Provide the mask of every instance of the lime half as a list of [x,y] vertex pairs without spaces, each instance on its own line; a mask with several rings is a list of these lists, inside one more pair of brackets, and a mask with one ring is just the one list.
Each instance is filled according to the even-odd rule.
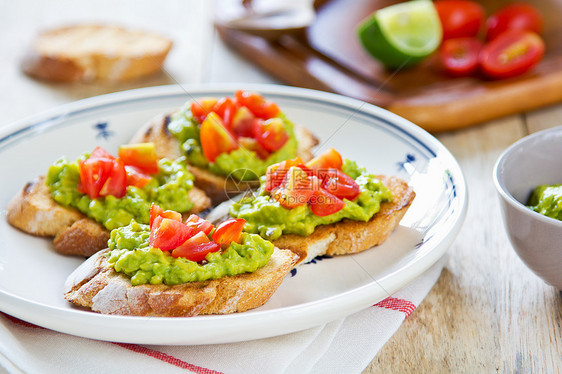
[[441,43],[442,31],[440,20],[432,1],[424,0],[413,0],[383,8],[377,11],[359,26],[358,33],[360,40],[367,51],[389,68],[397,68],[412,65],[434,52]]

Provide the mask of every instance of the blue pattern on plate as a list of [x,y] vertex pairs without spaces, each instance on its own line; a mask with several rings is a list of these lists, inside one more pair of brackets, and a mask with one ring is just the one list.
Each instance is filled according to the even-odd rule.
[[108,121],[104,122],[100,121],[92,127],[98,131],[98,133],[95,138],[100,138],[100,137],[107,140],[111,136],[115,133],[114,132],[108,129],[109,125]]

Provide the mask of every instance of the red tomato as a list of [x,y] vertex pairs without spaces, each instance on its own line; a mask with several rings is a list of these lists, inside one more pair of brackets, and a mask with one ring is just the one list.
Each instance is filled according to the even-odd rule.
[[281,118],[272,118],[265,121],[257,121],[255,129],[255,138],[262,147],[269,151],[274,152],[282,148],[289,138],[284,126]]
[[191,112],[194,118],[200,123],[202,123],[210,112],[212,112],[215,105],[217,104],[218,100],[214,98],[204,98],[197,101],[193,101],[191,104]]
[[213,111],[219,115],[223,121],[226,128],[231,129],[232,127],[232,121],[237,109],[235,102],[231,99],[227,97],[221,99],[217,102],[213,108]]
[[91,199],[99,198],[101,190],[111,173],[114,165],[114,160],[107,158],[91,158],[79,162],[79,166],[80,180],[79,189],[86,193]]
[[208,161],[213,162],[215,161],[216,157],[223,153],[227,153],[239,147],[236,140],[232,135],[225,127],[219,116],[215,113],[211,112],[202,123],[200,131],[200,137],[202,150]]
[[188,226],[193,228],[195,233],[203,232],[205,235],[209,235],[209,234],[212,230],[214,227],[214,225],[208,221],[201,218],[194,214],[193,214],[186,220],[185,224]]
[[543,24],[542,17],[538,10],[528,3],[512,3],[502,8],[491,16],[488,19],[486,23],[486,39],[490,40],[494,39],[505,31],[514,29],[531,31],[541,35]]
[[185,244],[177,248],[172,251],[172,257],[184,257],[189,260],[196,262],[204,261],[208,253],[216,252],[220,250],[220,244],[213,242],[209,242],[196,245],[189,244],[191,239],[188,239]]
[[442,24],[443,32],[443,40],[454,38],[469,37],[473,37],[477,35],[485,19],[485,12],[481,5],[472,1],[464,0],[442,0],[434,3]]
[[241,137],[237,139],[240,145],[240,146],[250,151],[252,151],[256,153],[260,159],[265,160],[270,154],[271,153],[264,148],[263,148],[256,139],[248,137]]
[[238,137],[245,137],[254,138],[254,130],[256,126],[256,122],[258,119],[250,112],[248,108],[244,107],[239,107],[236,111],[233,117],[231,127],[234,134]]
[[156,174],[159,170],[155,144],[150,142],[150,143],[129,144],[120,146],[118,152],[119,158],[127,165],[135,166],[136,167],[145,173],[150,174]]
[[228,246],[232,242],[238,242],[242,233],[243,228],[246,222],[244,219],[230,219],[218,225],[215,230],[212,236],[213,241],[217,243],[224,248]]
[[303,170],[298,167],[291,167],[287,172],[283,181],[280,186],[275,189],[271,192],[273,198],[280,203],[280,205],[288,209],[290,209],[307,204],[308,201],[313,193],[312,184],[308,174]]
[[479,56],[480,65],[484,73],[491,78],[500,79],[512,77],[523,73],[529,70],[541,60],[545,50],[545,45],[541,38],[535,33],[527,31],[517,30],[510,30],[502,34],[484,46]]
[[336,213],[342,209],[346,205],[342,200],[325,190],[321,188],[315,191],[314,191],[309,201],[309,205],[312,213],[318,216],[325,216],[330,215]]
[[180,221],[168,218],[163,218],[162,216],[158,216],[154,221],[149,236],[149,243],[152,247],[161,249],[163,251],[167,251],[176,248],[187,240],[191,235],[193,231],[193,228],[187,226]]
[[126,192],[126,186],[127,176],[124,163],[119,158],[113,160],[113,166],[107,179],[99,192],[99,196],[107,196],[111,195],[119,198],[124,196]]
[[322,183],[321,187],[338,198],[343,199],[353,200],[359,196],[360,192],[360,188],[353,178],[352,178],[341,171],[336,169],[329,169],[326,173]]
[[113,160],[116,158],[110,154],[105,150],[99,146],[95,148],[90,155],[90,158],[107,158]]
[[164,211],[161,207],[153,203],[151,204],[150,213],[150,228],[152,228],[153,224],[157,217],[166,218],[172,219],[180,222],[182,221],[182,217],[181,213],[169,210]]
[[143,172],[139,169],[133,166],[125,165],[126,177],[126,182],[127,186],[130,185],[140,188],[142,188],[148,184],[152,180],[151,176]]
[[271,191],[282,183],[289,168],[293,166],[297,166],[302,169],[306,171],[308,170],[300,157],[296,157],[298,158],[286,160],[276,164],[271,165],[267,168],[266,175],[266,181],[264,187],[265,191]]
[[439,56],[443,70],[448,74],[452,76],[467,76],[474,72],[478,69],[478,59],[482,44],[477,38],[456,38],[444,41],[441,46]]
[[306,163],[306,166],[313,170],[330,168],[341,169],[343,162],[342,157],[339,152],[332,148],[330,148],[322,154],[314,158]]
[[279,115],[280,111],[277,105],[270,101],[265,100],[262,96],[257,93],[238,90],[235,94],[236,101],[239,105],[247,107],[255,116],[265,120],[275,117]]

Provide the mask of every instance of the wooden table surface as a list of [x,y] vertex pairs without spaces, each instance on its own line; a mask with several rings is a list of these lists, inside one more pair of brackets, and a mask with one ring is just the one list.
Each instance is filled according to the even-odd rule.
[[[562,104],[497,120],[459,131],[438,134],[437,138],[452,152],[460,164],[467,180],[470,200],[466,221],[458,237],[448,252],[448,260],[439,280],[422,303],[365,369],[365,373],[473,372],[562,373],[562,295],[532,273],[516,255],[508,241],[500,214],[498,201],[492,180],[492,168],[501,151],[521,137],[545,128],[562,125]],[[94,2],[80,2],[68,0],[53,0],[46,2],[26,0],[5,3],[0,14],[0,49],[2,57],[0,61],[0,90],[1,126],[61,104],[96,95],[133,88],[165,84],[227,82],[252,83],[278,83],[226,48],[218,38],[212,26],[213,2],[200,0],[169,0],[161,2],[149,2],[102,0]],[[56,85],[30,79],[19,71],[19,62],[26,46],[37,32],[45,28],[84,21],[111,22],[158,31],[171,37],[175,44],[165,64],[165,72],[155,77],[126,84]]]

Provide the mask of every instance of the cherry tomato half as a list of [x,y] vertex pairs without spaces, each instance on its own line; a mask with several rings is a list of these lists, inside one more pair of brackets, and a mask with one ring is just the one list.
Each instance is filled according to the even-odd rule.
[[467,76],[474,72],[478,69],[479,59],[479,54],[482,48],[482,42],[475,38],[456,38],[454,39],[449,39],[443,42],[439,54],[442,69],[446,74],[453,76]]
[[473,37],[477,35],[485,19],[485,12],[481,5],[475,2],[466,0],[442,0],[434,3],[442,24],[443,32],[443,40],[454,38],[469,37]]
[[247,220],[241,219],[230,219],[218,225],[212,235],[213,241],[217,243],[224,248],[228,246],[232,242],[238,242],[241,236],[243,228]]
[[279,187],[272,191],[272,197],[284,207],[290,209],[306,204],[312,195],[313,191],[311,181],[308,174],[303,170],[295,166],[288,170],[283,181]]
[[318,169],[323,169],[330,168],[341,169],[343,162],[341,154],[333,148],[331,148],[326,151],[320,155],[307,162],[306,166],[313,170]]
[[309,201],[309,205],[312,213],[318,216],[325,216],[333,214],[339,211],[344,208],[345,204],[342,200],[325,190],[321,188],[313,192],[313,193]]
[[512,77],[523,73],[529,70],[541,60],[544,54],[545,46],[543,41],[540,36],[533,32],[517,30],[511,30],[503,33],[483,47],[479,56],[480,65],[483,71],[489,78],[500,79]]
[[272,118],[268,120],[256,122],[255,134],[255,138],[262,147],[271,152],[274,152],[282,148],[287,141],[289,137],[283,123],[282,119],[278,118]]
[[513,3],[504,7],[489,17],[486,23],[486,40],[492,40],[507,30],[526,30],[541,34],[543,26],[542,17],[538,10],[528,3]]
[[223,153],[227,153],[239,147],[234,137],[225,127],[221,118],[216,113],[212,112],[207,115],[201,126],[200,133],[201,146],[203,153],[209,162],[215,162],[216,157]]
[[274,103],[265,99],[264,97],[257,93],[253,92],[238,90],[235,94],[236,101],[239,105],[247,107],[256,117],[266,120],[279,115],[280,111],[277,105]]
[[207,254],[220,250],[220,246],[218,243],[212,242],[208,238],[203,232],[200,232],[188,239],[182,244],[173,250],[170,254],[174,257],[184,257],[192,261],[199,262],[205,259]]
[[162,216],[158,216],[153,222],[149,237],[149,243],[152,247],[161,249],[163,251],[168,251],[178,247],[190,237],[193,231],[193,228],[187,226],[180,221],[168,218],[163,218]]
[[136,167],[145,173],[150,174],[155,174],[159,172],[158,160],[154,143],[150,142],[151,143],[143,143],[120,145],[118,152],[119,158],[127,165],[135,166]]
[[341,199],[345,198],[349,200],[353,200],[359,196],[360,192],[360,188],[356,181],[348,175],[337,169],[329,169],[324,173],[324,177],[321,186],[327,191],[337,197]]

